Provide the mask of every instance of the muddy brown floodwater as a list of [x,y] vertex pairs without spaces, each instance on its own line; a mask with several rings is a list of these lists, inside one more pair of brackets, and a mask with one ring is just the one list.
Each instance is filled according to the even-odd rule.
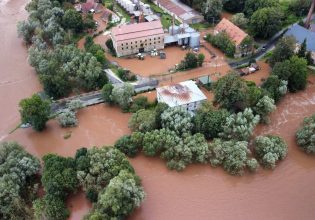
[[[277,166],[274,171],[259,170],[255,175],[247,174],[242,177],[233,177],[227,174],[220,168],[214,169],[206,165],[191,165],[183,172],[179,173],[167,170],[165,162],[158,158],[148,158],[141,155],[130,160],[138,175],[142,178],[147,197],[141,207],[129,218],[133,220],[222,219],[263,220],[267,219],[274,220],[303,220],[314,219],[315,213],[315,158],[307,155],[298,150],[294,140],[294,133],[304,117],[309,116],[315,112],[315,87],[313,83],[305,91],[288,95],[279,103],[277,111],[271,115],[271,124],[267,126],[260,126],[256,129],[255,134],[277,134],[284,138],[289,146],[289,153],[287,158]],[[0,50],[0,138],[6,140],[15,140],[25,146],[28,151],[39,157],[47,153],[57,153],[64,156],[73,156],[78,148],[113,144],[121,135],[130,133],[127,124],[130,114],[122,114],[118,108],[101,105],[91,107],[78,111],[79,127],[66,129],[61,129],[55,121],[49,121],[46,130],[40,134],[28,129],[19,129],[11,135],[7,135],[9,130],[16,126],[19,121],[18,109],[17,105],[21,98],[26,97],[41,89],[34,71],[27,63],[27,54],[21,40],[17,38],[16,29],[16,22],[26,18],[24,7],[27,0],[0,0],[0,29],[1,33]],[[81,191],[68,199],[67,203],[72,212],[70,219],[75,220],[80,219],[87,213],[91,206]],[[72,134],[68,139],[63,139],[66,134]]]

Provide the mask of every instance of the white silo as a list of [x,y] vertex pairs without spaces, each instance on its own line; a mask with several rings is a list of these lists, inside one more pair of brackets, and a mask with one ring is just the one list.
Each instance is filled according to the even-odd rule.
[[175,25],[172,26],[172,24],[169,28],[169,33],[170,35],[174,35],[178,34],[179,30],[179,27]]
[[190,37],[189,45],[191,48],[195,48],[200,46],[200,33],[196,32],[194,33],[192,33]]

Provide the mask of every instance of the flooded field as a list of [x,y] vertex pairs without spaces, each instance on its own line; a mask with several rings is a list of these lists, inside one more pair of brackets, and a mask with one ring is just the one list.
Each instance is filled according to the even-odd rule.
[[[142,205],[129,219],[134,220],[175,220],[205,219],[280,220],[309,220],[314,219],[315,211],[315,158],[307,155],[297,149],[294,139],[294,133],[305,116],[309,116],[315,112],[315,85],[311,83],[305,91],[287,95],[279,104],[277,109],[271,116],[271,124],[257,127],[255,134],[277,134],[284,138],[289,146],[289,155],[274,171],[259,170],[256,174],[247,174],[242,177],[233,177],[227,174],[220,168],[214,169],[207,165],[191,165],[184,172],[178,173],[167,169],[164,161],[158,158],[149,158],[141,155],[130,160],[137,173],[142,179],[147,196],[145,201]],[[1,106],[0,115],[0,139],[17,141],[26,147],[28,151],[39,157],[47,153],[57,153],[64,156],[73,156],[78,148],[113,144],[115,140],[124,134],[130,133],[127,124],[130,114],[124,114],[117,108],[101,105],[91,107],[78,111],[79,126],[75,128],[64,129],[60,128],[56,121],[49,121],[46,130],[41,133],[34,132],[30,129],[19,129],[12,134],[7,136],[8,132],[19,123],[19,117],[17,105],[20,99],[42,89],[33,70],[27,63],[27,54],[21,40],[17,38],[16,29],[16,21],[27,18],[24,9],[26,0],[0,0],[0,29],[2,37],[0,43],[0,102]],[[91,206],[81,192],[68,199],[68,207],[72,210],[71,220],[81,219]],[[175,82],[200,74],[208,74],[216,70],[215,66],[201,68],[192,72],[176,73]]]

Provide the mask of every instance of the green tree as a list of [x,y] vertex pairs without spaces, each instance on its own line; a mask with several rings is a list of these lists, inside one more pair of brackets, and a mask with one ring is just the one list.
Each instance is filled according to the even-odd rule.
[[36,94],[35,94],[30,98],[28,98],[21,100],[19,104],[20,108],[20,113],[22,121],[22,123],[30,123],[35,131],[42,131],[45,127],[46,123],[49,119],[50,113],[51,112],[50,108],[50,104],[47,100],[43,100]]
[[231,19],[232,24],[233,23],[242,29],[246,29],[248,25],[249,20],[245,17],[244,13],[237,13],[233,15]]
[[[127,156],[131,157],[135,157],[137,154],[139,150],[139,147],[138,140],[135,140],[135,138],[141,138],[143,137],[143,134],[139,132],[135,132],[132,136],[129,135],[125,135],[118,139],[115,144],[114,146],[122,152],[126,154]],[[142,143],[142,140],[139,141]],[[140,137],[139,136],[140,134]]]
[[182,141],[178,142],[179,143],[172,145],[165,146],[166,150],[161,153],[161,158],[167,160],[167,164],[168,168],[177,170],[178,171],[185,169],[188,164],[195,163],[206,163],[207,158],[208,154],[208,145],[203,135],[198,133],[192,136],[186,134]]
[[63,27],[66,29],[70,29],[78,33],[78,32],[82,31],[83,27],[83,21],[82,17],[80,13],[73,9],[70,9],[66,11],[63,17]]
[[85,191],[95,190],[98,193],[108,184],[111,179],[118,175],[121,170],[128,170],[128,172],[134,173],[134,169],[132,167],[124,154],[116,148],[104,146],[100,148],[95,147],[88,149],[86,154],[80,155],[75,159],[78,161],[84,161],[83,166],[77,167],[77,178]]
[[57,117],[58,121],[62,128],[63,127],[73,127],[77,126],[78,122],[75,112],[72,111],[68,109],[63,109],[65,110],[61,111]]
[[198,65],[198,58],[194,53],[188,52],[185,57],[184,60],[181,61],[180,69],[189,69],[196,68]]
[[198,61],[198,66],[200,66],[200,68],[203,64],[205,59],[205,55],[201,53],[199,55],[198,53],[197,60],[198,60],[197,63]]
[[278,79],[280,78],[276,75],[270,75],[263,83],[261,87],[265,90],[267,91],[268,95],[269,96],[273,99],[274,99],[276,103],[287,93],[287,86],[288,82],[284,80]]
[[206,40],[207,41],[224,52],[227,56],[231,57],[235,57],[234,56],[236,49],[235,43],[232,41],[225,31],[223,31],[215,35],[207,35]]
[[213,22],[213,19],[217,19],[220,18],[220,15],[222,11],[223,5],[223,4],[222,0],[207,0],[204,4],[202,8],[202,12],[206,21],[211,22]]
[[156,126],[158,129],[162,128],[162,123],[161,116],[164,111],[170,107],[165,103],[158,103],[155,108],[155,122]]
[[223,132],[223,126],[225,123],[226,119],[229,115],[228,111],[224,109],[216,110],[211,106],[209,110],[209,108],[204,108],[201,106],[197,112],[194,118],[194,128],[195,132],[200,133],[204,135],[206,139],[214,138],[218,137],[219,133]]
[[15,142],[0,142],[0,185],[1,189],[0,194],[0,219],[33,219],[31,208],[28,204],[37,196],[38,184],[36,176],[40,173],[40,164],[39,160],[24,150],[23,147]]
[[230,140],[232,139],[242,141],[248,141],[251,136],[256,125],[259,123],[260,119],[259,115],[254,115],[252,110],[250,108],[246,108],[243,112],[240,112],[236,114],[233,114],[226,118],[226,122],[223,126],[223,132],[219,134],[219,136],[226,140]]
[[258,10],[254,12],[250,19],[250,23],[249,26],[252,33],[254,37],[258,37],[261,38],[266,39],[272,36],[278,32],[281,28],[282,22],[282,18],[283,16],[281,10],[278,9],[280,8],[273,7],[269,7],[267,8],[263,8]]
[[121,86],[117,86],[113,88],[112,93],[112,97],[113,101],[121,107],[123,111],[128,111],[129,109],[130,103],[132,99],[131,98],[134,94],[134,86],[128,83],[125,83]]
[[169,108],[164,111],[161,116],[162,126],[163,128],[168,129],[175,132],[176,134],[181,135],[185,133],[191,133],[191,132],[193,128],[192,117],[188,111],[179,107],[172,107],[174,108]]
[[129,172],[125,170],[121,170],[117,176],[111,179],[107,187],[100,193],[98,201],[96,205],[96,209],[89,214],[88,219],[124,219],[133,212],[136,208],[140,206],[145,197],[145,193],[141,185],[140,178],[134,174]]
[[308,154],[314,154],[315,152],[315,114],[311,116],[304,118],[304,120],[300,128],[297,130],[296,135],[296,140],[299,147]]
[[135,98],[134,97],[131,107],[130,111],[134,113],[141,109],[146,109],[149,105],[148,98],[144,96],[139,96]]
[[223,1],[224,5],[223,4],[224,9],[230,12],[242,12],[244,9],[245,4],[246,0],[225,0]]
[[286,157],[288,151],[286,143],[279,137],[277,136],[267,135],[269,136],[259,136],[255,138],[255,154],[262,165],[263,167],[271,169],[275,169],[277,161],[282,160]]
[[270,7],[275,7],[279,6],[279,5],[278,1],[270,0],[246,0],[245,2],[245,6],[244,11],[246,15],[250,17],[254,12],[260,9]]
[[290,58],[290,59],[283,62],[279,63],[276,64],[272,71],[272,74],[276,75],[282,80],[287,80],[288,82],[288,87],[290,92],[296,92],[296,91],[305,89],[307,84],[307,62],[304,58],[300,58],[296,56],[294,56]]
[[112,84],[108,83],[104,85],[101,92],[102,96],[102,97],[106,103],[108,103],[112,104],[113,102],[112,92],[113,88],[114,88]]
[[296,41],[295,38],[291,37],[282,37],[284,38],[280,39],[275,48],[273,51],[272,55],[269,60],[269,62],[272,67],[278,62],[282,62],[290,58],[295,54],[294,50],[295,50]]
[[242,175],[247,167],[252,171],[256,170],[258,165],[255,159],[251,158],[251,153],[248,147],[248,142],[244,141],[235,141],[237,140],[224,141],[220,139],[214,139],[214,141],[210,143],[209,148],[210,153],[209,154],[209,160],[211,165],[215,167],[222,165],[225,170],[232,175]]
[[299,50],[297,54],[297,56],[301,58],[305,58],[306,52],[307,52],[306,49],[306,39],[304,39],[302,44],[301,45]]
[[221,107],[228,109],[228,110],[237,111],[245,109],[248,104],[248,87],[246,83],[240,76],[235,73],[232,72],[227,75],[221,78],[214,84],[214,88],[215,100],[217,102],[221,105]]
[[263,123],[269,123],[269,117],[268,115],[276,109],[275,102],[273,99],[268,96],[263,96],[258,102],[254,108],[253,107],[255,114],[256,114],[260,116],[260,121]]
[[156,129],[155,118],[155,113],[153,110],[149,110],[141,109],[140,110],[133,114],[128,123],[128,127],[133,131],[137,131],[144,132],[150,131]]

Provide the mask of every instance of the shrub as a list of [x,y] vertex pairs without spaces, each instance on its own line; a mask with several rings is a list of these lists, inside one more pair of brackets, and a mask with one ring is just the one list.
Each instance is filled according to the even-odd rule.
[[260,136],[256,137],[255,142],[255,154],[257,157],[260,163],[266,168],[274,169],[278,160],[283,160],[286,156],[288,151],[286,143],[279,137],[277,136],[267,135],[269,136]]
[[193,127],[192,118],[192,117],[188,111],[179,107],[175,107],[173,108],[169,108],[164,111],[161,116],[162,126],[162,127],[170,130],[173,131],[179,135],[181,135],[184,133],[191,133]]
[[112,93],[112,97],[113,101],[121,107],[123,111],[128,111],[130,105],[131,99],[131,98],[134,94],[134,86],[128,83],[125,83],[121,86],[117,86],[113,88]]
[[308,154],[314,154],[315,152],[315,114],[311,116],[306,118],[305,118],[301,126],[296,133],[296,140],[299,147]]
[[253,130],[260,120],[260,119],[259,115],[254,115],[252,109],[248,108],[243,111],[245,112],[240,112],[236,114],[233,114],[226,118],[226,122],[223,127],[223,132],[218,135],[224,139],[228,140],[235,139],[233,140],[247,141],[251,136],[253,132]]
[[59,123],[62,127],[73,127],[77,126],[78,121],[76,117],[76,114],[72,111],[68,109],[65,109],[61,111],[57,118]]
[[282,62],[288,59],[289,59],[295,54],[296,40],[294,37],[282,37],[276,45],[271,56],[269,60],[269,62],[272,67],[278,62]]
[[116,52],[114,46],[113,45],[113,41],[110,39],[109,38],[106,42],[106,45],[107,47],[110,51],[113,56],[116,56]]
[[112,104],[113,102],[112,92],[113,88],[114,88],[112,84],[108,83],[104,85],[101,92],[102,93],[102,97],[104,100],[104,102]]
[[237,140],[224,141],[220,139],[215,139],[209,146],[209,159],[212,166],[216,167],[222,165],[224,169],[229,173],[233,175],[242,175],[246,167],[249,167],[251,171],[255,171],[255,161],[250,158],[251,153],[248,147],[248,143],[245,141],[235,141]]

